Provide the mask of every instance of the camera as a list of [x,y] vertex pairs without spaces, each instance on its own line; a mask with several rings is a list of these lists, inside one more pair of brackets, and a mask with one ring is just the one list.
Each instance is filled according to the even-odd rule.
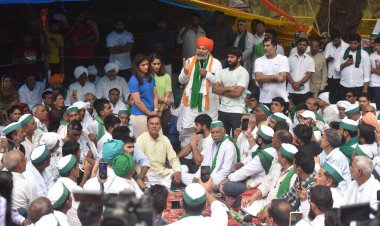
[[139,199],[137,199],[134,193],[128,192],[122,192],[118,195],[109,194],[104,203],[105,209],[103,217],[102,226],[112,226],[116,225],[125,226],[147,226],[154,225],[154,221],[156,213],[153,207],[153,201],[150,195],[145,194]]

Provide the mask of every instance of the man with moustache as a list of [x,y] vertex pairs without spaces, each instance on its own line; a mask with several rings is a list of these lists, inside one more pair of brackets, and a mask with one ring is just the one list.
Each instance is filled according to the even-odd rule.
[[288,81],[287,90],[289,93],[290,97],[295,105],[301,103],[305,103],[308,98],[310,97],[309,93],[310,89],[309,85],[311,76],[315,72],[315,68],[313,59],[309,55],[305,53],[308,45],[307,39],[301,38],[297,41],[297,54],[291,55],[289,58],[290,73],[288,76]]
[[223,122],[226,130],[226,134],[230,134],[232,128],[233,132],[235,129],[240,127],[240,120],[244,112],[244,101],[245,93],[247,89],[249,81],[249,76],[248,72],[245,68],[240,65],[242,55],[242,51],[237,47],[230,47],[227,51],[227,58],[228,68],[219,71],[218,76],[218,81],[213,87],[212,92],[219,95],[221,100],[219,109],[218,114],[218,119]]
[[217,95],[212,92],[212,84],[217,83],[217,77],[216,72],[222,69],[222,66],[219,60],[215,59],[211,54],[214,45],[213,40],[203,37],[199,37],[196,42],[197,49],[196,50],[196,55],[188,59],[183,59],[183,68],[178,78],[180,83],[186,86],[185,87],[182,102],[183,108],[182,112],[179,116],[178,125],[178,129],[180,132],[180,139],[182,147],[188,144],[188,139],[193,132],[194,122],[195,117],[201,114],[208,114],[213,120],[217,120],[218,116],[219,99]]

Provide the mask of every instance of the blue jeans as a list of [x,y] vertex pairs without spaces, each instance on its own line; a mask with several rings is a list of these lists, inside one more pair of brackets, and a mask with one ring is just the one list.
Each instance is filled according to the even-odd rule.
[[228,182],[223,185],[223,192],[227,195],[232,197],[236,197],[242,194],[246,189],[246,183],[244,182]]

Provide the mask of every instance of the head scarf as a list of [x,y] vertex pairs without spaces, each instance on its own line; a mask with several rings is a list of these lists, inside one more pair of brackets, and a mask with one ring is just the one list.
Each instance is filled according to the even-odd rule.
[[103,160],[108,163],[111,163],[117,155],[122,153],[123,151],[124,144],[122,141],[113,139],[114,140],[108,140],[105,144],[104,142],[102,154],[103,156]]
[[214,43],[212,39],[208,39],[207,37],[199,37],[196,41],[196,45],[197,47],[201,46],[205,46],[210,52],[212,52],[214,45]]
[[110,62],[106,64],[104,68],[105,72],[107,73],[112,70],[114,69],[116,72],[117,74],[119,71],[119,66],[117,64]]
[[79,66],[75,68],[74,73],[75,78],[78,79],[83,73],[87,73],[85,74],[88,75],[88,71],[87,68],[86,68],[83,66]]
[[123,177],[130,174],[135,166],[135,162],[133,157],[131,154],[127,153],[123,153],[119,155],[113,160],[112,167],[114,171],[117,176]]
[[57,133],[53,132],[46,132],[48,133],[43,133],[43,134],[40,139],[39,144],[40,145],[46,145],[48,149],[48,150],[52,150],[56,145],[59,139],[59,135]]
[[64,81],[64,74],[62,73],[58,73],[60,74],[53,74],[50,80],[50,84],[63,83]]

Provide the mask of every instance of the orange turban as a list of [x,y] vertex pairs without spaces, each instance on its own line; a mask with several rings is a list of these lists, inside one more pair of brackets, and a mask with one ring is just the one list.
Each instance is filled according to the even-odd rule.
[[362,118],[362,121],[369,125],[374,126],[372,127],[378,128],[379,126],[376,116],[372,113],[371,112],[367,112]]
[[199,37],[196,41],[196,45],[197,47],[201,46],[205,46],[210,52],[213,50],[214,44],[213,40],[211,39],[206,38],[208,37]]
[[60,74],[53,74],[50,80],[50,83],[53,84],[59,83],[63,83],[64,79],[64,74],[62,73],[58,73]]

